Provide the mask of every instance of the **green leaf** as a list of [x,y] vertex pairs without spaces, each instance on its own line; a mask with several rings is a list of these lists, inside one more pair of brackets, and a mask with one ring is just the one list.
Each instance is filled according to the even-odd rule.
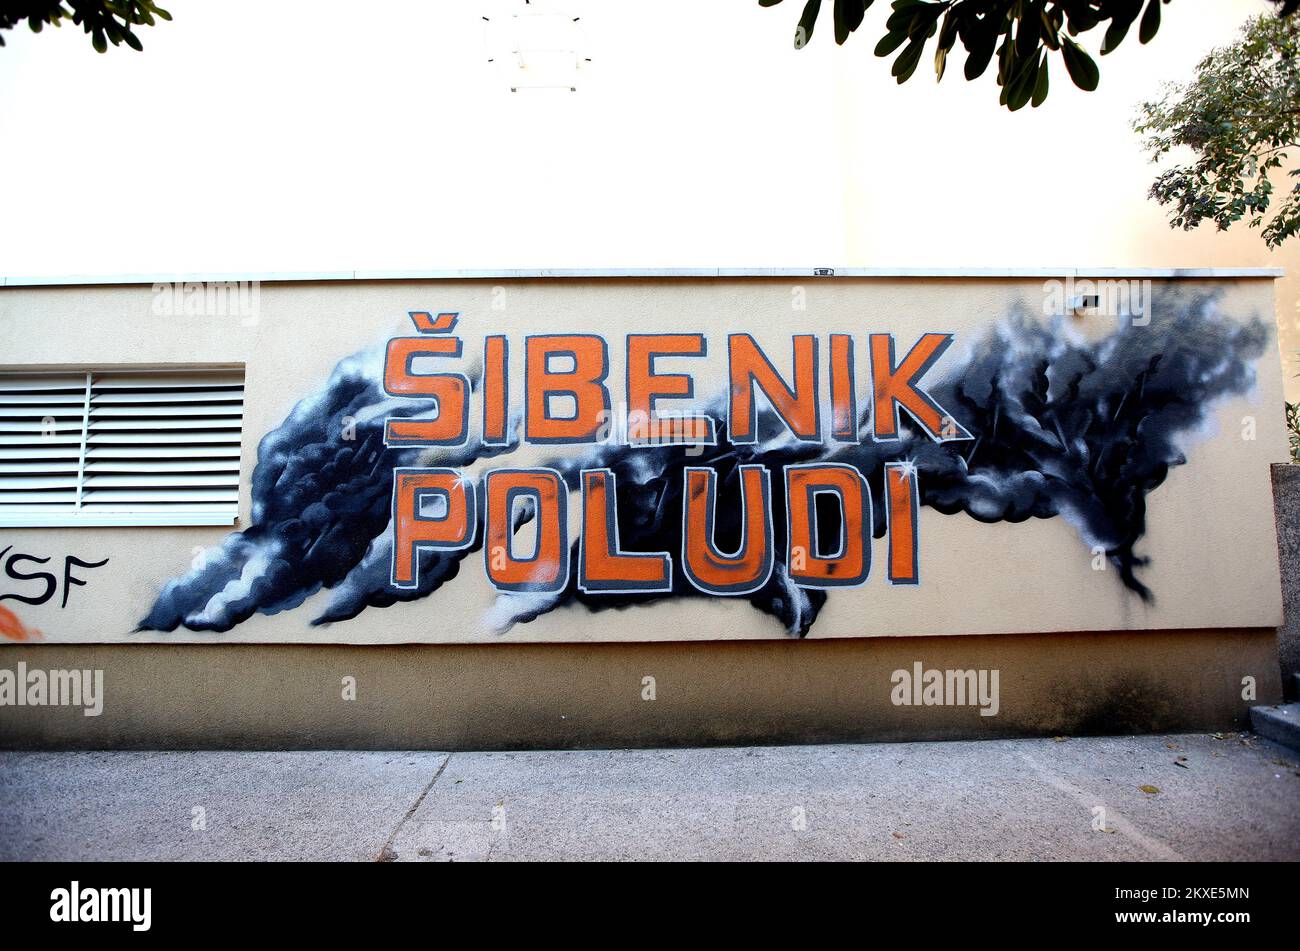
[[1067,15],[1069,33],[1075,35],[1092,30],[1100,21],[1099,12],[1093,9],[1089,3],[1071,5],[1070,11]]
[[888,56],[908,39],[906,32],[892,32],[886,34],[877,44],[874,50],[874,55],[880,57]]
[[968,81],[979,77],[987,68],[993,54],[996,43],[996,33],[990,30],[980,34],[973,40],[973,44],[969,51],[964,68],[964,75]]
[[1015,40],[1017,59],[1029,59],[1039,47],[1039,20],[1031,17],[1022,17],[1017,27]]
[[998,60],[998,82],[1005,87],[1009,87],[1016,73],[1016,57],[1014,44],[1008,34],[997,50]]
[[1037,58],[1031,58],[1024,61],[1016,73],[1007,90],[1006,103],[1011,112],[1017,111],[1029,102],[1035,88],[1039,62]]
[[834,27],[837,44],[843,44],[851,33],[862,23],[865,11],[874,0],[834,0]]
[[1139,30],[1139,42],[1145,44],[1155,37],[1160,25],[1161,15],[1161,0],[1149,0],[1146,10],[1142,18]]
[[1058,29],[1056,24],[1048,13],[1045,6],[1039,9],[1042,26],[1040,30],[1043,42],[1047,47],[1053,50],[1058,50],[1060,45],[1058,35]]
[[1101,55],[1107,55],[1119,46],[1125,37],[1135,17],[1127,17],[1116,14],[1106,32],[1101,51]]
[[939,35],[939,44],[950,50],[957,40],[958,28],[958,20],[953,15],[950,9],[944,16]]
[[1062,51],[1063,58],[1068,72],[1075,85],[1086,91],[1093,91],[1097,88],[1099,81],[1099,70],[1092,58],[1070,38],[1062,37],[1063,42]]
[[1039,107],[1047,97],[1049,89],[1049,69],[1047,57],[1045,53],[1039,67],[1031,101],[1033,109]]
[[925,38],[920,38],[912,41],[896,59],[890,73],[895,76],[899,84],[906,82],[914,72],[918,64],[925,45]]
[[936,47],[936,81],[940,81],[944,73],[948,53],[953,47],[957,40],[957,21],[950,9],[944,16]]
[[1029,102],[1032,91],[1032,84],[1019,84],[1007,91],[1005,104],[1012,113],[1022,108]]
[[[781,2],[781,0],[758,0],[760,7],[771,7]],[[158,10],[159,14],[169,19],[170,17],[164,14],[164,11]]]
[[815,23],[820,11],[822,0],[809,0],[805,6],[796,31],[795,44],[796,49],[805,47],[811,39]]
[[916,11],[908,8],[895,6],[894,12],[887,18],[885,26],[886,30],[890,32],[900,31],[909,32],[913,23]]

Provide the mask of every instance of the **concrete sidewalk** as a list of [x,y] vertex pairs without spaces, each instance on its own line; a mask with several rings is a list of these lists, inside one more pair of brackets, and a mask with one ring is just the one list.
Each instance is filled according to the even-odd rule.
[[1173,736],[711,749],[483,753],[373,752],[109,752],[0,754],[0,859],[92,860],[297,859],[391,860],[572,859],[1143,859],[1300,860],[1300,767],[1294,754],[1255,736],[1194,734]]

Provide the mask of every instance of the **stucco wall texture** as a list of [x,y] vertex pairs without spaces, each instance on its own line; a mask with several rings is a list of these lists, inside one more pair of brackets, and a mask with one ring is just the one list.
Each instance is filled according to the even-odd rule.
[[[1090,735],[1175,731],[1226,731],[1247,726],[1249,706],[1280,699],[1275,629],[1224,629],[770,642],[698,642],[643,644],[320,646],[276,645],[32,645],[5,649],[2,661],[54,668],[98,668],[104,670],[104,712],[87,718],[79,707],[6,707],[0,714],[0,746],[7,748],[491,749],[636,747]],[[904,706],[891,703],[891,673],[920,661],[927,668],[1000,670],[999,714],[983,717],[976,706]],[[1258,700],[1243,700],[1242,677],[1256,678]],[[356,700],[343,699],[345,677],[356,679]],[[654,677],[654,700],[644,699],[646,677]]]

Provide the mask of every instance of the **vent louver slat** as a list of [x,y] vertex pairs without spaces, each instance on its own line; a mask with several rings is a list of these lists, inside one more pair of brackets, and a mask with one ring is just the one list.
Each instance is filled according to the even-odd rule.
[[151,433],[123,432],[108,430],[101,430],[92,442],[96,448],[118,445],[135,445],[146,444],[152,446],[193,443],[199,441],[205,444],[230,444],[238,447],[241,438],[238,428],[229,430],[216,430],[203,433],[201,440],[192,432],[174,432],[156,431]]
[[0,525],[137,524],[230,524],[237,515],[243,406],[243,372],[236,370],[172,370],[162,371],[84,371],[80,373],[38,374],[0,373]]
[[[189,459],[193,454],[186,446],[157,445],[142,447],[111,445],[104,444],[96,446],[87,450],[87,461],[136,459],[145,457],[161,459],[176,458]],[[206,458],[233,458],[238,465],[239,450],[238,440],[235,445],[206,445],[204,454]]]

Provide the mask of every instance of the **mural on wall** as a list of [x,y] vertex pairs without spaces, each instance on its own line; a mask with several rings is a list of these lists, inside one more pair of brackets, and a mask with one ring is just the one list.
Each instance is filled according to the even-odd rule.
[[[747,334],[632,334],[620,339],[582,333],[528,336],[516,353],[506,336],[487,335],[474,378],[436,367],[437,358],[461,357],[464,345],[455,314],[412,313],[416,333],[341,361],[324,387],[306,398],[259,445],[249,525],[206,554],[197,568],[167,583],[138,629],[227,632],[252,616],[293,610],[321,591],[329,592],[311,625],[348,621],[366,610],[432,596],[464,570],[483,572],[497,594],[483,625],[499,632],[564,606],[596,612],[676,598],[740,597],[799,637],[806,635],[838,587],[925,583],[919,507],[988,523],[1064,517],[1087,548],[1103,550],[1128,596],[1147,601],[1159,596],[1142,581],[1147,495],[1188,459],[1184,452],[1218,400],[1248,392],[1270,335],[1262,319],[1241,323],[1219,313],[1214,297],[1170,290],[1157,298],[1145,323],[1121,319],[1107,337],[1089,341],[1060,316],[1045,323],[1016,312],[956,349],[952,334],[795,334],[781,366]],[[660,399],[696,399],[691,376],[655,367],[658,357],[721,360],[731,385],[723,395],[670,414],[655,410]],[[626,349],[626,380],[609,379],[610,347]],[[525,446],[545,448],[546,462],[525,466],[510,457]],[[510,382],[516,364],[524,367],[524,406],[512,405]],[[855,368],[866,361],[871,386],[859,386]],[[613,413],[611,391],[626,403]]]

